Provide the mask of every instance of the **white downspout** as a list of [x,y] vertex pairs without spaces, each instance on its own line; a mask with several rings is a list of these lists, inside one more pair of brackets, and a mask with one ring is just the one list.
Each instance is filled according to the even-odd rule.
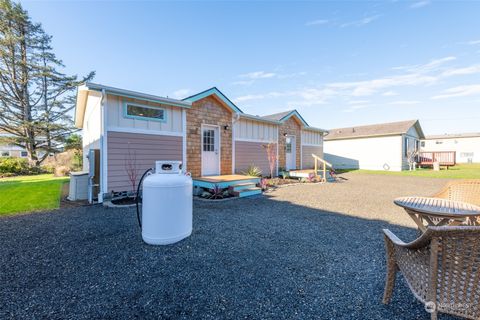
[[186,111],[183,107],[182,112],[182,152],[183,156],[182,158],[183,164],[182,162],[183,169],[185,173],[188,171],[187,164],[187,124],[186,115]]
[[100,124],[101,128],[100,145],[101,145],[100,152],[100,164],[101,162],[100,171],[100,188],[98,196],[98,202],[101,203],[103,202],[103,195],[107,189],[107,148],[106,123],[106,118],[107,114],[105,106],[105,100],[106,96],[105,89],[102,89],[101,94],[101,101],[100,105],[101,111],[101,119]]
[[235,143],[235,126],[236,122],[240,119],[240,114],[236,112],[232,118],[232,174],[235,174],[235,158],[236,154]]

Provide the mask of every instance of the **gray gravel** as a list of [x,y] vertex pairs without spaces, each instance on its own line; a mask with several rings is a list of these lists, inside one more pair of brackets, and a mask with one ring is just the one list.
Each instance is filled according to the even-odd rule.
[[300,185],[282,188],[263,197],[215,203],[199,202],[194,203],[194,230],[192,236],[177,244],[165,247],[148,246],[142,242],[133,209],[107,209],[100,206],[78,208],[0,218],[0,318],[54,319],[59,318],[91,319],[100,318],[177,318],[214,319],[218,318],[283,319],[428,319],[429,315],[415,299],[400,276],[391,305],[381,305],[385,267],[382,228],[389,228],[404,238],[412,238],[415,232],[406,214],[392,204],[393,198],[404,195],[433,193],[446,181],[406,177],[347,175],[348,182],[322,185]]

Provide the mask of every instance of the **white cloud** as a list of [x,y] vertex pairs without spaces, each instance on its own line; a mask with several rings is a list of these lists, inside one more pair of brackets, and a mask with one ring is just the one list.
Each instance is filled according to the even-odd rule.
[[432,2],[425,0],[421,1],[414,2],[414,3],[410,5],[411,6],[409,7],[414,9],[424,7],[430,4]]
[[244,74],[239,75],[238,77],[244,79],[232,82],[233,85],[242,85],[246,86],[251,85],[256,81],[262,79],[270,79],[274,78],[279,79],[284,79],[297,77],[306,75],[308,73],[303,71],[301,72],[297,72],[281,74],[273,72],[258,71],[252,72]]
[[192,92],[190,89],[186,89],[184,88],[185,89],[180,89],[173,92],[172,97],[173,98],[180,99],[178,98],[183,98],[188,97],[186,96]]
[[409,74],[392,76],[370,80],[351,82],[342,82],[329,84],[329,87],[345,91],[348,95],[357,96],[369,96],[374,94],[383,89],[402,86],[429,85],[436,82],[437,78],[433,76],[416,73],[411,73]]
[[397,96],[398,94],[397,92],[391,91],[387,91],[381,94],[384,96]]
[[365,104],[371,102],[368,100],[352,100],[348,102],[348,104],[353,105]]
[[357,20],[341,24],[340,27],[344,28],[345,27],[360,27],[369,24],[374,21],[378,19],[381,15],[373,15],[375,16],[370,16]]
[[298,72],[283,74],[278,74],[277,77],[279,79],[284,79],[297,77],[306,75],[308,73],[303,71],[302,72]]
[[317,20],[309,21],[305,23],[306,26],[310,26],[321,25],[327,24],[329,21],[330,20],[323,19],[319,19]]
[[[352,112],[367,105],[372,106],[373,97],[388,97],[399,96],[399,88],[410,87],[421,91],[426,87],[445,81],[449,77],[480,73],[480,64],[463,67],[449,68],[448,64],[457,59],[453,55],[431,60],[422,64],[397,67],[397,72],[386,76],[356,81],[344,81],[315,85],[279,92],[263,92],[238,97],[233,101],[242,102],[283,97],[276,104],[286,107],[306,107],[315,106],[327,103],[339,98],[347,101],[348,112]],[[300,73],[288,75],[270,72],[260,71],[244,75],[242,80],[250,84],[264,78],[273,78],[278,79],[289,76],[306,74]],[[453,88],[432,98],[436,99],[474,94],[476,94],[479,85],[475,87],[465,86]],[[390,105],[414,105],[422,102],[414,100],[399,100],[386,103]]]
[[474,85],[466,85],[450,88],[444,91],[444,93],[439,95],[433,96],[432,99],[442,99],[456,97],[468,96],[480,94],[480,84],[476,84]]
[[388,103],[391,105],[413,105],[421,103],[419,102],[421,101],[411,100],[398,100],[400,101],[395,101]]
[[442,75],[446,77],[458,75],[466,75],[480,73],[480,65],[472,65],[472,66],[460,68],[455,68],[449,69],[443,72]]
[[434,59],[425,64],[411,65],[393,67],[392,69],[395,70],[414,72],[423,72],[421,73],[429,72],[437,70],[440,67],[448,62],[456,60],[456,57],[452,56],[448,56],[442,58]]
[[254,80],[259,79],[271,78],[276,76],[276,73],[271,72],[259,71],[255,71],[257,72],[252,72],[240,75],[241,78],[245,78]]
[[370,107],[369,105],[354,105],[346,109],[342,110],[342,112],[350,113],[363,109]]
[[478,45],[480,44],[480,40],[471,40],[473,41],[469,41],[465,44],[472,45]]
[[265,98],[265,95],[259,94],[255,94],[257,95],[247,95],[238,97],[232,100],[236,103],[244,102],[254,100],[260,100]]
[[236,85],[243,85],[247,86],[248,85],[252,85],[254,82],[254,80],[241,80],[239,81],[235,81],[231,84]]

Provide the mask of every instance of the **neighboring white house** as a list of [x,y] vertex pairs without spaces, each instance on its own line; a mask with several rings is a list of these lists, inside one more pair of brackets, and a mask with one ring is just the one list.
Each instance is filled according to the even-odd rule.
[[456,163],[467,163],[471,162],[476,163],[480,163],[480,132],[478,133],[472,133],[450,134],[426,136],[424,140],[421,141],[421,150],[426,152],[445,151],[455,151],[456,155]]
[[4,143],[1,138],[7,138],[12,137],[12,135],[4,131],[0,130],[0,157],[20,157],[25,158],[29,155],[28,154],[25,148],[24,148],[11,144]]
[[423,131],[418,120],[412,120],[399,122],[378,124],[345,128],[330,129],[328,134],[324,139],[324,156],[326,160],[333,164],[335,168],[348,169],[383,170],[398,171],[408,169],[408,160],[407,155],[409,151],[418,150],[420,140],[425,138]]

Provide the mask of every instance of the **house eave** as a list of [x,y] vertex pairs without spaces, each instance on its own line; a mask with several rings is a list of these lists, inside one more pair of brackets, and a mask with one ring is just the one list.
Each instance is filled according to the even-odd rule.
[[326,138],[325,141],[344,140],[360,139],[371,138],[385,137],[396,136],[401,136],[405,134],[404,132],[400,132],[396,133],[383,134],[373,135],[365,135],[353,136],[334,138]]
[[77,92],[75,112],[74,123],[76,127],[81,129],[83,126],[84,116],[86,108],[89,92],[103,92],[106,94],[127,98],[134,99],[172,106],[183,108],[191,108],[192,103],[188,101],[184,101],[168,98],[152,95],[134,91],[117,88],[94,83],[88,82],[78,87],[77,88]]
[[89,83],[85,83],[85,87],[89,90],[101,91],[104,90],[106,94],[141,100],[162,104],[166,104],[172,106],[187,108],[191,108],[192,103],[188,101],[179,100],[175,99],[167,98],[149,94],[134,91],[101,85],[102,84]]
[[239,114],[243,114],[243,111],[239,108],[227,97],[217,88],[215,87],[211,87],[213,88],[208,89],[196,94],[183,99],[182,100],[182,101],[186,101],[192,103],[202,99],[209,96],[214,95],[220,100],[233,112]]
[[240,118],[243,118],[255,121],[263,122],[277,125],[281,124],[281,122],[274,120],[265,119],[261,117],[248,114],[242,113],[243,114],[239,114]]
[[307,126],[309,127],[304,127],[303,130],[307,131],[311,131],[324,133],[324,135],[328,135],[329,131],[324,129],[313,127]]

